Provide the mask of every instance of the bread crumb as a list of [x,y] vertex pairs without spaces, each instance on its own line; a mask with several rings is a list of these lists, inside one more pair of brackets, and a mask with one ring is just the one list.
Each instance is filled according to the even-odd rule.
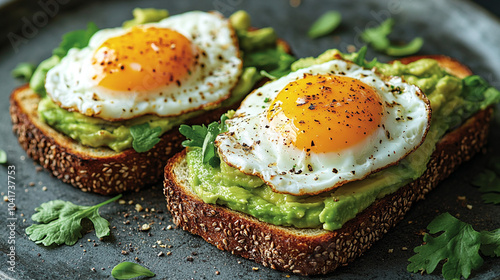
[[47,187],[45,186],[43,186],[42,189],[42,191],[47,191]]
[[117,202],[121,205],[127,204],[126,203],[126,201],[122,199],[121,199]]
[[466,200],[466,196],[457,196],[458,201],[459,200],[463,200],[462,201]]
[[8,202],[9,200],[8,196],[4,196],[3,198],[4,202]]
[[389,249],[388,252],[389,253],[393,253],[395,251],[393,249]]
[[403,247],[402,246],[401,250],[405,251],[409,249],[407,247]]
[[143,210],[143,208],[140,204],[136,204],[135,207],[136,211],[138,211],[139,212]]
[[258,271],[260,269],[257,267],[252,267],[253,272],[254,271]]
[[173,228],[172,225],[168,225],[167,228],[169,230],[171,230]]
[[156,255],[159,257],[164,256],[164,253],[162,252],[160,252]]
[[128,203],[130,205],[134,204],[133,203],[133,200],[129,200]]
[[217,275],[220,275],[220,272],[219,271],[215,271],[216,276]]
[[162,241],[160,240],[158,240],[155,242],[159,245],[163,244],[162,243]]
[[168,256],[172,254],[171,250],[170,252],[169,250],[166,254],[167,256],[168,254]]
[[143,224],[140,229],[142,231],[146,231],[150,230],[150,225],[148,224]]
[[31,187],[35,186],[35,183],[34,182],[30,182],[29,185]]
[[128,255],[128,251],[124,250],[122,250],[121,253],[123,255]]
[[465,206],[470,210],[472,210],[473,206],[469,204]]

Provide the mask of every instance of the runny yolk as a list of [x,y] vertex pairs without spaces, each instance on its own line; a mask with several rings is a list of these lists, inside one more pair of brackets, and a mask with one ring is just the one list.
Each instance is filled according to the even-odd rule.
[[357,79],[343,76],[327,75],[306,75],[304,78],[291,82],[280,91],[268,110],[267,116],[272,128],[281,133],[287,139],[287,143],[305,151],[319,153],[336,152],[358,144],[371,134],[380,126],[383,108],[379,94],[370,86]]
[[171,29],[151,27],[147,28],[134,27],[131,31],[121,36],[111,38],[105,41],[96,51],[93,56],[92,63],[97,74],[93,78],[100,86],[117,91],[145,91],[172,84],[180,85],[184,78],[189,74],[195,59],[193,48],[189,39],[177,32]]

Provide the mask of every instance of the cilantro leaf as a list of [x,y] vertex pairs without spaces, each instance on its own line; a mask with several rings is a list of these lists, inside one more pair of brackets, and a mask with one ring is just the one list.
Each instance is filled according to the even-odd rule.
[[387,48],[385,52],[389,55],[392,56],[405,56],[413,54],[418,52],[422,47],[424,42],[422,38],[420,37],[416,37],[410,42],[405,45],[400,46],[396,46],[392,45]]
[[479,191],[483,193],[482,197],[484,202],[487,203],[500,204],[500,178],[496,174],[496,173],[488,169],[485,169],[474,177],[471,183],[476,186],[479,187]]
[[[432,273],[441,261],[447,260],[442,269],[442,273],[445,279],[458,279],[462,276],[468,278],[472,270],[478,268],[483,264],[483,260],[478,252],[480,248],[482,234],[474,230],[472,226],[455,218],[448,213],[444,213],[437,217],[428,225],[429,233],[424,236],[425,245],[417,247],[413,250],[416,254],[409,259],[410,263],[407,268],[409,272],[417,272],[421,270],[428,273]],[[435,238],[430,234],[439,234]]]
[[141,276],[152,277],[156,276],[153,272],[139,264],[130,262],[122,262],[115,266],[112,271],[111,274],[115,279],[129,279]]
[[244,67],[255,67],[259,70],[264,70],[272,76],[278,78],[286,75],[291,72],[291,64],[296,61],[296,58],[289,54],[284,51],[280,46],[276,48],[270,48],[245,54],[244,59]]
[[392,32],[392,28],[395,23],[394,18],[389,18],[383,22],[378,26],[372,28],[368,28],[364,30],[361,34],[361,39],[365,42],[370,44],[375,50],[383,52],[390,46],[390,42],[387,36]]
[[483,254],[487,256],[494,257],[500,257],[500,229],[496,229],[498,230],[490,231],[482,231],[481,234],[481,242],[482,244],[480,249]]
[[332,32],[340,25],[342,18],[340,12],[336,11],[327,11],[313,23],[308,32],[308,36],[311,38],[318,38],[326,35]]
[[0,164],[5,164],[7,161],[7,155],[5,151],[1,149],[0,150]]
[[361,34],[361,39],[365,42],[369,44],[376,50],[387,54],[393,56],[404,56],[413,54],[419,51],[423,45],[423,39],[419,37],[415,38],[409,43],[405,45],[401,46],[392,45],[388,37],[392,31],[392,29],[395,23],[394,19],[389,18],[377,26],[372,28],[368,28],[364,30]]
[[377,59],[375,57],[372,61],[368,62],[365,59],[367,48],[368,47],[364,46],[356,53],[355,53],[350,54],[350,58],[352,62],[362,67],[370,69],[371,68],[377,63]]
[[202,149],[203,161],[204,164],[208,164],[213,167],[217,167],[220,163],[220,160],[217,153],[216,148],[214,143],[215,139],[219,134],[227,131],[227,126],[225,122],[228,118],[228,113],[221,115],[220,122],[214,122],[210,123],[207,128],[205,125],[195,125],[191,126],[185,125],[181,125],[179,129],[180,133],[185,136],[188,140],[183,141],[182,145],[185,147],[197,147]]
[[24,62],[22,62],[17,65],[11,72],[12,76],[15,78],[19,78],[25,81],[29,81],[33,74],[35,70],[36,66],[30,63]]
[[133,138],[132,146],[134,150],[140,153],[145,152],[153,148],[156,144],[160,142],[160,138],[162,131],[160,127],[151,128],[148,122],[130,127],[130,131]]
[[122,195],[120,195],[94,206],[80,206],[67,201],[55,200],[44,203],[35,209],[37,212],[31,218],[40,224],[34,224],[26,228],[26,232],[30,239],[38,244],[42,244],[45,246],[49,246],[53,244],[62,245],[60,244],[73,245],[83,236],[81,232],[82,228],[81,223],[82,219],[87,218],[93,223],[98,238],[110,235],[109,222],[100,216],[98,210],[103,206],[119,199]]
[[87,46],[92,35],[96,33],[99,29],[94,23],[90,22],[87,26],[87,30],[77,30],[67,33],[63,35],[62,41],[58,47],[53,50],[53,54],[61,58],[64,57],[71,48],[82,48]]

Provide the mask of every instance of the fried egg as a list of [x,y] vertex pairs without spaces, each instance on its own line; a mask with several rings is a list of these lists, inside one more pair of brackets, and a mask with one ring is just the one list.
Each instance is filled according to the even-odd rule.
[[374,71],[365,69],[348,61],[333,60],[326,63],[299,70],[263,86],[250,94],[235,113],[234,117],[226,121],[228,132],[216,136],[216,145],[222,160],[246,174],[258,176],[275,191],[295,195],[316,194],[335,188],[352,181],[360,180],[377,171],[395,164],[419,146],[423,141],[429,127],[431,112],[429,101],[418,87],[405,83],[401,77],[380,77]]
[[88,46],[82,49],[72,48],[58,65],[48,72],[45,85],[47,92],[56,103],[63,108],[91,116],[113,121],[132,118],[147,114],[154,114],[160,116],[174,116],[216,104],[227,98],[238,81],[242,66],[236,35],[228,20],[217,14],[196,11],[173,16],[156,23],[145,24],[127,29],[121,28],[104,29],[97,32],[90,40]]

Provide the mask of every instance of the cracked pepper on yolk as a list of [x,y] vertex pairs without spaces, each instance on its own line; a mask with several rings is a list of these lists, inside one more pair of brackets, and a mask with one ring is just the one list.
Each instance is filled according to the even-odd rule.
[[147,28],[134,27],[131,31],[121,36],[108,39],[97,49],[93,56],[92,63],[98,74],[92,78],[101,86],[112,90],[123,91],[145,91],[172,84],[179,84],[189,74],[195,59],[191,42],[185,36],[171,29],[151,27]]
[[361,81],[350,77],[330,75],[306,75],[304,78],[291,82],[280,91],[271,105],[267,115],[272,127],[286,137],[291,145],[308,152],[323,153],[339,151],[358,144],[369,136],[380,126],[383,109],[380,96],[374,89]]

